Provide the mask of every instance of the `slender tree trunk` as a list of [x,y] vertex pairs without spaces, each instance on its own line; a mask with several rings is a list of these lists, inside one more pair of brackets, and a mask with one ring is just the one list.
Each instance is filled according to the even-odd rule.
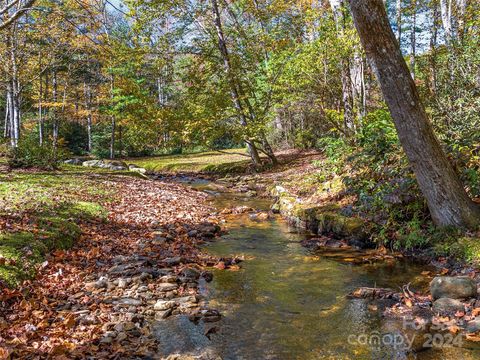
[[439,19],[438,4],[438,0],[433,0],[431,4],[433,21],[431,32],[430,45],[430,55],[429,53],[430,70],[432,78],[431,83],[431,89],[434,96],[437,92],[437,71],[436,58],[437,54],[436,51],[437,45],[438,23]]
[[445,35],[445,40],[448,46],[449,45],[450,45],[452,41],[452,0],[440,0],[440,5],[442,22]]
[[[116,120],[114,115],[112,115],[111,118],[111,130],[110,149],[110,159],[114,159],[115,157],[115,140],[116,124]],[[114,100],[113,99],[114,79],[113,74],[111,77],[111,87],[110,89],[112,102]]]
[[92,107],[91,90],[90,85],[86,85],[86,82],[84,82],[84,90],[85,108],[87,112],[87,151],[90,153],[92,150],[92,116],[91,105]]
[[159,76],[157,79],[157,85],[158,99],[158,103],[161,108],[164,104],[163,99],[163,90],[161,77]]
[[351,73],[352,89],[352,95],[354,102],[355,108],[355,112],[357,115],[359,125],[360,124],[364,115],[365,115],[364,102],[363,98],[364,98],[363,90],[364,88],[364,60],[362,56],[358,50],[355,50],[352,64],[350,72]]
[[465,30],[465,17],[467,4],[467,0],[456,0],[457,16],[457,30],[458,38],[462,41],[464,36]]
[[38,110],[38,124],[39,138],[39,142],[40,146],[43,146],[44,140],[44,129],[43,108],[42,102],[43,94],[43,79],[41,74],[40,73],[39,80],[39,89]]
[[[344,114],[344,131],[347,136],[351,136],[355,131],[354,115],[353,110],[352,87],[350,68],[350,62],[348,58],[341,58],[341,71],[342,93],[342,98]],[[344,5],[343,0],[329,0],[333,13],[336,24],[337,30],[340,36],[344,36],[345,26]]]
[[[242,126],[247,127],[248,125],[247,117],[243,108],[240,98],[238,85],[233,74],[228,51],[224,37],[217,1],[215,0],[211,0],[212,11],[214,18],[214,23],[217,34],[218,46],[222,56],[224,69],[230,86],[230,94]],[[257,166],[261,164],[261,160],[256,147],[252,140],[246,138],[245,142],[254,165]]]
[[7,91],[6,95],[5,114],[4,133],[4,138],[6,139],[10,137],[10,97],[11,95],[9,91]]
[[20,135],[21,122],[20,101],[20,88],[18,76],[17,57],[17,44],[15,40],[16,36],[16,30],[15,28],[9,42],[7,39],[7,45],[10,45],[10,50],[11,72],[8,86],[11,98],[10,99],[11,106],[10,109],[10,127],[11,143],[12,147],[17,148]]
[[119,156],[122,157],[123,151],[123,128],[122,126],[118,126],[118,134],[119,132],[118,137],[119,147],[118,145],[119,151]]
[[380,84],[384,97],[389,108],[401,143],[416,176],[417,181],[422,192],[426,199],[433,220],[437,225],[476,228],[480,222],[480,208],[469,199],[458,176],[449,162],[440,144],[433,131],[424,108],[420,100],[417,90],[390,26],[382,0],[349,0],[355,24],[366,53],[370,58]]
[[412,21],[411,32],[411,45],[410,66],[410,70],[412,78],[415,79],[415,67],[416,45],[416,25],[417,11],[416,0],[411,0]]
[[53,141],[53,147],[55,155],[55,158],[58,148],[59,125],[57,106],[58,81],[57,76],[57,71],[58,70],[54,69],[52,79],[52,94],[53,110],[52,115],[53,113],[53,127],[52,131]]
[[402,0],[396,0],[396,14],[397,34],[397,40],[400,48],[401,50],[401,46],[402,26]]

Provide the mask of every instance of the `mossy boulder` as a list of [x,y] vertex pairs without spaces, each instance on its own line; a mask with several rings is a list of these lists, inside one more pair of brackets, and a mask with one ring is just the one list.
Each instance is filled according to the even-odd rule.
[[342,215],[334,212],[320,212],[322,213],[317,213],[316,218],[318,222],[318,227],[317,234],[325,234],[332,233],[339,237],[353,238],[358,239],[366,239],[366,234],[364,228],[364,222],[361,218],[347,217]]
[[434,300],[442,298],[461,299],[473,298],[477,296],[477,284],[470,278],[466,276],[458,276],[454,277],[445,276],[441,277],[435,277],[432,281],[430,285],[430,289],[432,297]]

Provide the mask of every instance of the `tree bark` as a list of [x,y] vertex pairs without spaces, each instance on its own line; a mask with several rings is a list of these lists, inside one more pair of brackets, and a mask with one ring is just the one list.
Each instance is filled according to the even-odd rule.
[[84,94],[85,108],[87,112],[87,151],[90,153],[92,150],[92,110],[91,112],[92,97],[90,85],[86,85],[86,82],[84,82]]
[[426,199],[433,221],[439,226],[454,226],[468,228],[476,228],[480,222],[480,208],[470,200],[458,176],[449,162],[439,142],[434,133],[418,94],[417,90],[388,21],[387,15],[382,0],[349,0],[355,24],[366,53],[370,58],[387,104],[390,110],[400,141],[415,175],[420,188]]
[[55,155],[55,157],[58,149],[59,122],[58,119],[57,103],[58,87],[57,69],[54,69],[52,77],[52,91],[53,113],[53,127],[52,131],[53,139],[53,147]]
[[[112,115],[111,118],[111,130],[110,149],[110,159],[114,159],[115,155],[115,138],[116,124],[116,120],[114,115]],[[114,101],[113,100],[114,78],[112,74],[110,81],[111,79],[111,90],[110,88],[112,102]]]
[[429,59],[431,75],[432,76],[431,83],[431,90],[434,96],[437,92],[437,71],[436,60],[437,52],[436,54],[438,27],[439,19],[438,2],[437,0],[433,0],[431,4],[433,21],[432,25],[430,43],[430,50]]
[[442,22],[445,35],[445,40],[448,46],[449,44],[450,46],[452,39],[452,0],[440,0],[440,5]]
[[415,79],[415,67],[416,45],[416,27],[417,11],[416,0],[411,0],[412,22],[410,38],[411,38],[411,44],[410,65],[410,70],[412,78]]
[[[354,121],[352,87],[350,68],[350,62],[348,58],[341,58],[341,72],[342,94],[342,98],[344,114],[344,131],[347,136],[351,136],[355,131],[355,125]],[[343,37],[345,25],[344,6],[343,0],[329,0],[333,13],[336,24],[338,34]]]
[[10,92],[7,91],[6,95],[5,114],[4,133],[4,138],[6,139],[10,137]]
[[13,28],[11,36],[7,36],[7,40],[6,43],[9,48],[10,62],[9,72],[10,71],[7,87],[7,91],[10,95],[10,109],[9,113],[10,119],[10,138],[11,146],[15,149],[18,145],[20,134],[21,123],[20,100],[20,88],[18,76],[17,55],[16,28]]
[[402,26],[402,0],[396,0],[396,11],[397,39],[400,48],[401,50],[401,46]]
[[39,145],[42,146],[44,142],[44,129],[43,108],[42,104],[43,90],[43,81],[42,76],[40,73],[39,80],[39,89],[38,110],[38,123],[39,141]]

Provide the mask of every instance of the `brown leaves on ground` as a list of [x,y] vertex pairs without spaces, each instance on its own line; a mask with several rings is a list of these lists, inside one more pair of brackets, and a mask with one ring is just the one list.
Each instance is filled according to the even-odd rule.
[[[43,358],[63,359],[72,358],[121,358],[151,354],[155,352],[155,339],[151,334],[148,318],[152,299],[141,298],[128,300],[134,304],[122,310],[121,305],[115,305],[121,290],[118,283],[121,276],[129,272],[134,275],[138,267],[144,267],[140,276],[144,290],[153,294],[153,301],[165,293],[160,292],[160,281],[148,275],[168,267],[173,274],[178,273],[188,264],[195,264],[199,266],[214,265],[217,261],[199,251],[198,244],[219,230],[210,214],[213,210],[205,205],[206,195],[183,186],[123,177],[98,177],[98,185],[113,190],[115,201],[103,204],[109,209],[108,221],[84,220],[78,222],[83,232],[81,237],[71,250],[54,251],[38,269],[36,280],[25,282],[18,290],[2,289],[0,296],[0,358],[20,358],[24,359]],[[115,340],[101,342],[102,334],[117,322],[136,323]],[[196,288],[180,283],[174,291],[177,296],[196,294]],[[101,284],[102,276],[110,277],[108,287]],[[118,274],[111,270],[123,266]],[[115,293],[111,281],[117,281]]]

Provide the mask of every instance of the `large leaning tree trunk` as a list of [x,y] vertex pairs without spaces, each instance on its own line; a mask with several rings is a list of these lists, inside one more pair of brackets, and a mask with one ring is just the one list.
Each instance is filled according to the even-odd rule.
[[390,110],[401,143],[416,176],[417,181],[422,192],[426,199],[433,221],[440,226],[454,226],[468,228],[473,228],[478,226],[480,222],[480,208],[469,199],[458,176],[449,162],[439,142],[434,133],[418,94],[416,87],[388,21],[384,4],[382,0],[349,0],[355,24],[366,53],[370,59],[379,82],[386,102]]

